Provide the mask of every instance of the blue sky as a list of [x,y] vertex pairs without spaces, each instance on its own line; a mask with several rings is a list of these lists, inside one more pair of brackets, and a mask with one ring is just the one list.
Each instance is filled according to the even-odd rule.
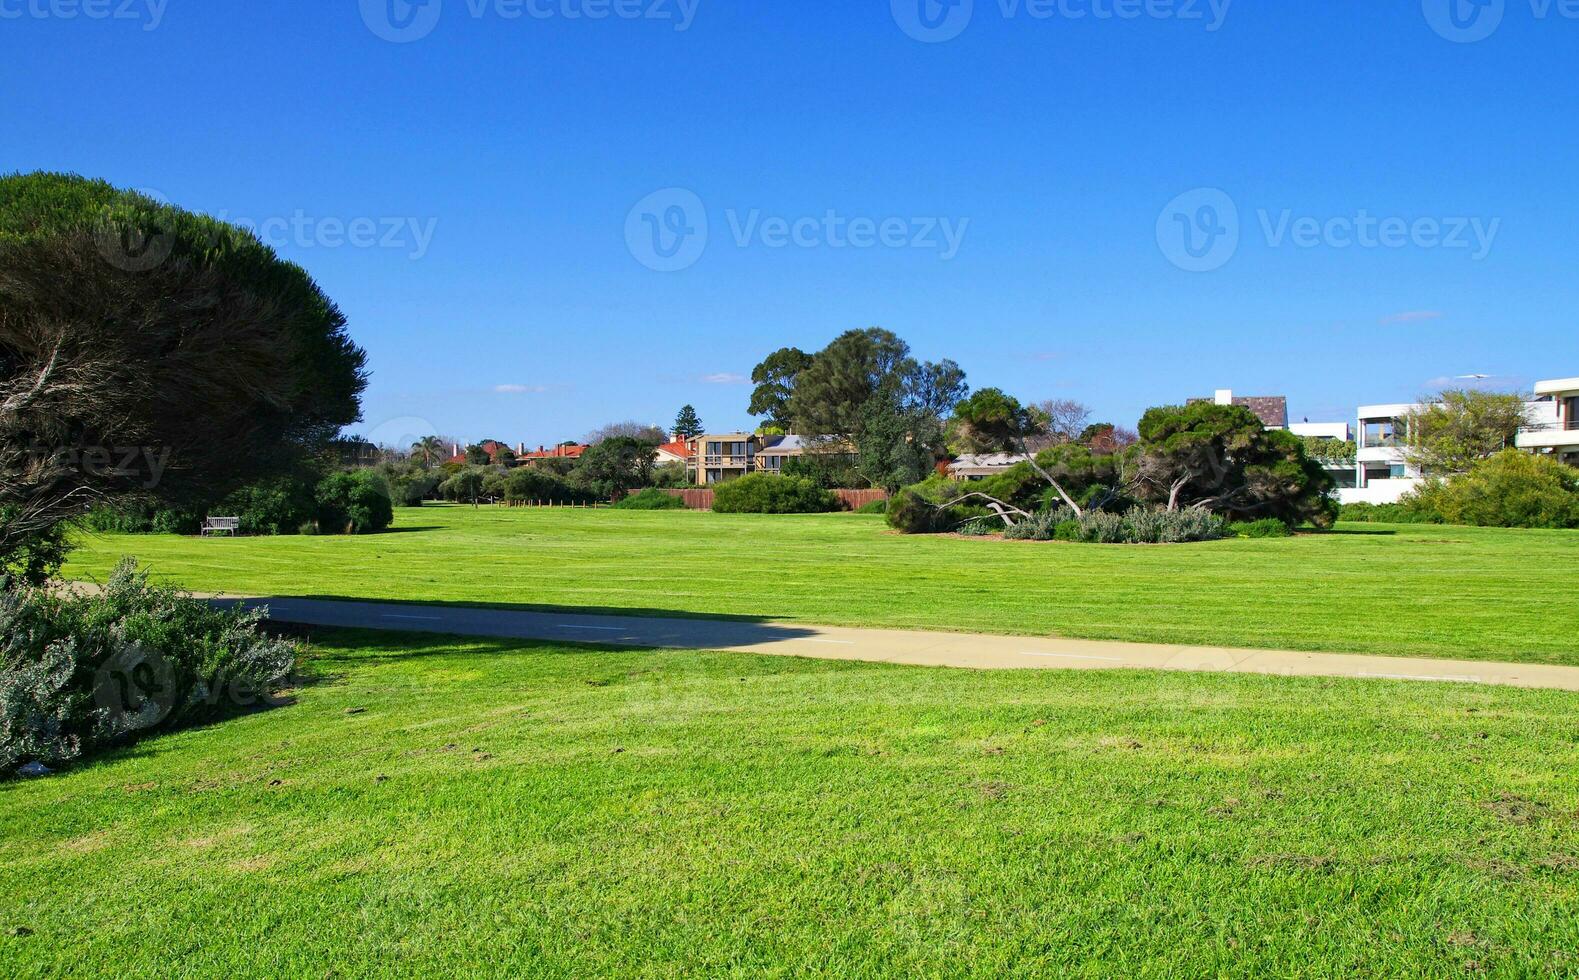
[[1230,387],[1244,394],[1288,394],[1294,418],[1351,418],[1357,404],[1409,399],[1443,378],[1483,373],[1508,386],[1579,373],[1579,191],[1578,25],[1555,0],[1289,3],[1192,0],[981,0],[945,8],[933,0],[849,0],[827,5],[682,0],[435,0],[414,9],[392,0],[0,0],[0,170],[75,170],[264,228],[282,254],[305,265],[345,310],[373,365],[362,430],[397,437],[428,426],[451,436],[549,443],[626,417],[665,423],[689,401],[715,431],[748,424],[746,376],[761,356],[786,343],[814,350],[843,330],[880,324],[908,339],[921,357],[958,359],[975,386],[999,385],[1026,398],[1077,397],[1108,419],[1131,424],[1146,407]]

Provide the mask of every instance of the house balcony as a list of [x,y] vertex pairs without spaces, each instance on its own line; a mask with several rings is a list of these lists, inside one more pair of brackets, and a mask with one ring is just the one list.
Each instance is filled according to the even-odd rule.
[[705,467],[710,468],[743,469],[749,467],[751,456],[714,456],[710,455],[705,457]]

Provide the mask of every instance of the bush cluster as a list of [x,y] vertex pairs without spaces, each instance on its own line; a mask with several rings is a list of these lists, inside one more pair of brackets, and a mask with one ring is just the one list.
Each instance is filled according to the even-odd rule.
[[875,500],[856,508],[855,513],[865,515],[885,515],[888,510],[889,502],[886,500]]
[[1293,529],[1283,521],[1273,518],[1249,522],[1236,522],[1229,524],[1226,530],[1228,536],[1248,538],[1290,537],[1293,533]]
[[577,504],[593,503],[597,498],[590,490],[573,484],[565,478],[547,469],[532,465],[513,469],[504,477],[504,499],[506,503],[517,505],[534,503]]
[[257,627],[262,613],[218,610],[203,602],[151,584],[128,560],[117,568],[100,596],[84,596],[15,581],[0,581],[0,773],[31,760],[54,765],[151,733],[192,725],[265,703],[295,667],[300,651],[296,644],[267,636]]
[[682,510],[687,508],[683,499],[656,488],[649,488],[630,495],[613,505],[614,509],[629,510]]
[[319,483],[316,493],[316,525],[319,532],[326,534],[357,534],[376,533],[387,529],[394,521],[389,487],[378,473],[364,469],[330,474]]
[[1406,496],[1404,500],[1393,504],[1354,503],[1342,505],[1338,519],[1347,522],[1413,524],[1437,524],[1444,523],[1442,516],[1426,507],[1417,499]]
[[1171,511],[1136,508],[1122,514],[1097,511],[1078,516],[1068,507],[1041,512],[1007,529],[1005,535],[1008,539],[1044,541],[1052,540],[1106,544],[1140,544],[1183,543],[1218,539],[1225,535],[1226,525],[1220,517],[1198,509]]
[[1433,481],[1407,497],[1404,503],[1417,511],[1437,515],[1442,523],[1509,528],[1579,528],[1579,470],[1548,457],[1510,449],[1473,463],[1468,472],[1452,476],[1445,481]]
[[[285,535],[303,532],[327,534],[371,533],[387,529],[392,522],[396,495],[381,470],[360,469],[330,473],[324,477],[307,471],[268,479],[238,490],[207,509],[206,513],[142,503],[129,503],[115,508],[101,507],[90,511],[85,520],[86,527],[103,533],[196,535],[200,531],[206,515],[239,517],[239,533],[251,536]],[[416,492],[410,483],[402,484],[402,494]]]
[[838,510],[841,504],[836,496],[809,479],[754,473],[719,485],[715,490],[713,511],[720,513],[790,514],[801,513],[820,513]]

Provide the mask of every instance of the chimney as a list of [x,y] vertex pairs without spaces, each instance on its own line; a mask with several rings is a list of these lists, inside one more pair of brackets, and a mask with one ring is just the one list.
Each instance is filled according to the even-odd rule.
[[1231,389],[1218,389],[1215,393],[1215,404],[1225,406],[1231,406],[1233,403],[1233,393]]

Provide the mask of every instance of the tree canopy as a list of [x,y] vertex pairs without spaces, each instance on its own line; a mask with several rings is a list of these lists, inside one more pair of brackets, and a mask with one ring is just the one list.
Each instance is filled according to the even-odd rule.
[[751,415],[763,418],[766,425],[788,430],[793,422],[790,404],[799,376],[811,363],[812,357],[797,348],[785,347],[771,354],[753,370],[752,379],[755,386],[748,410]]
[[1405,456],[1430,476],[1467,472],[1477,460],[1485,459],[1514,445],[1519,428],[1527,424],[1527,410],[1524,396],[1461,389],[1444,391],[1425,400],[1405,417],[1407,436]]
[[678,412],[673,427],[674,433],[680,440],[688,440],[704,434],[705,430],[702,422],[694,406],[687,404]]
[[1172,510],[1195,506],[1234,520],[1279,519],[1292,526],[1308,521],[1320,526],[1331,525],[1338,507],[1330,496],[1335,484],[1324,468],[1306,455],[1302,439],[1283,430],[1269,430],[1247,408],[1202,402],[1180,407],[1151,408],[1140,421],[1140,459],[1136,487],[1143,498]]
[[38,173],[0,177],[0,510],[0,555],[96,502],[141,497],[176,503],[203,503],[288,465],[293,458],[321,447],[343,427],[359,420],[367,356],[347,335],[345,317],[303,269],[283,260],[248,231],[104,183],[71,175]]

